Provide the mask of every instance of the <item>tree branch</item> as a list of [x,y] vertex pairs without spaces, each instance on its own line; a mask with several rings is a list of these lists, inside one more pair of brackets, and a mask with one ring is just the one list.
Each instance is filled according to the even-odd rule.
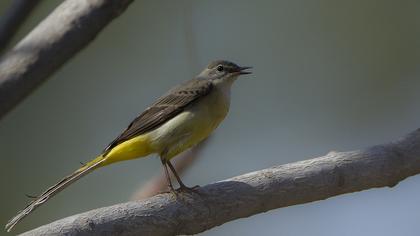
[[62,65],[95,38],[98,33],[110,22],[116,17],[121,14],[133,0],[66,0],[60,5],[45,19],[9,52],[4,56],[0,62],[0,118],[2,117]]
[[274,167],[250,173],[208,185],[199,189],[197,193],[184,193],[175,197],[171,194],[161,194],[145,200],[129,202],[94,210],[62,219],[25,233],[22,235],[54,235],[58,234],[73,235],[158,235],[195,234],[236,219],[246,217],[273,209],[325,199],[334,196],[379,187],[392,187],[405,178],[420,173],[420,128],[403,138],[391,143],[375,146],[362,150],[347,152],[332,152],[322,157]]
[[0,18],[0,52],[2,52],[7,46],[21,25],[29,15],[31,12],[39,2],[39,0],[30,0],[32,1],[24,0],[14,0],[4,15]]

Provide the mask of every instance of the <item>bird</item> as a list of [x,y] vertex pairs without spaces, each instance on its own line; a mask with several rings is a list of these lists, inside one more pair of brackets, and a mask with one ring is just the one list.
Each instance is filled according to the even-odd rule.
[[[37,196],[22,210],[6,224],[5,228],[9,233],[16,224],[36,209],[65,188],[87,174],[98,168],[117,162],[144,157],[154,154],[158,155],[164,170],[169,190],[174,193],[186,191],[194,191],[197,186],[190,188],[184,184],[171,163],[172,158],[199,143],[209,136],[225,118],[229,110],[231,97],[231,85],[242,75],[251,74],[248,66],[242,67],[232,62],[225,60],[214,60],[197,76],[171,89],[136,117],[122,133],[118,136],[96,157]],[[173,173],[180,187],[174,190],[170,176],[169,171]]]

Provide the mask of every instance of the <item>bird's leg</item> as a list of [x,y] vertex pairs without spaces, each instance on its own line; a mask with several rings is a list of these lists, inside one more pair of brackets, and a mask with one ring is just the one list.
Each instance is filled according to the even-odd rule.
[[161,162],[164,168],[165,175],[167,180],[168,187],[171,192],[175,192],[175,190],[172,184],[171,180],[167,166],[167,161],[166,159],[161,157]]
[[182,181],[178,174],[177,173],[175,169],[171,163],[170,160],[166,160],[168,161],[166,162],[169,167],[176,178],[180,186],[179,190],[187,190],[192,191],[199,187],[198,185],[191,188],[186,186]]

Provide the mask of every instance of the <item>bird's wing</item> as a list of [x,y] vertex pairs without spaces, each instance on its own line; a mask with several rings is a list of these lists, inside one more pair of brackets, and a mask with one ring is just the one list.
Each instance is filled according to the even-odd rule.
[[104,155],[105,155],[116,146],[121,143],[139,135],[146,133],[160,126],[183,111],[186,107],[196,101],[210,92],[212,88],[212,84],[210,81],[201,79],[192,79],[170,90],[131,122],[127,129],[108,145],[104,151]]

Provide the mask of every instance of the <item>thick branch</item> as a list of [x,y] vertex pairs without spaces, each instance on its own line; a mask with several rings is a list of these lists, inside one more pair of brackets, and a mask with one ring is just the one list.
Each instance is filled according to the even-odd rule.
[[39,2],[39,0],[30,0],[32,1],[24,0],[14,0],[9,7],[4,15],[0,18],[0,53],[4,50],[11,40],[21,25],[29,15],[31,12]]
[[235,219],[246,217],[273,209],[325,199],[334,196],[379,187],[393,186],[405,178],[420,173],[420,128],[401,139],[391,143],[375,146],[362,150],[347,152],[332,152],[325,156],[257,171],[208,185],[200,188],[198,193],[180,194],[177,198],[170,194],[163,194],[141,201],[129,202],[95,210],[65,218],[25,233],[24,235],[54,235],[58,234],[73,235],[158,235],[195,234]]
[[75,54],[83,48],[112,20],[125,10],[132,0],[66,0],[59,6],[44,20],[10,51],[4,56],[0,62],[0,119],[4,115],[17,104],[63,64]]

